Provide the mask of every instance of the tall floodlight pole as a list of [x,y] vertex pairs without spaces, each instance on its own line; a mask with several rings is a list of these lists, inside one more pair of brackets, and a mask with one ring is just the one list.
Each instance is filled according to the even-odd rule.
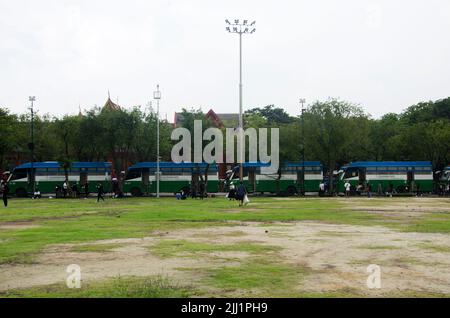
[[157,167],[156,171],[157,191],[157,198],[161,197],[160,196],[160,141],[159,120],[159,104],[161,97],[161,93],[159,89],[159,84],[157,85],[157,89],[158,90],[154,91],[154,98],[157,102]]
[[35,193],[35,188],[34,167],[34,102],[37,98],[34,96],[29,96],[29,100],[31,103],[30,109],[31,113],[31,142],[29,146],[29,147],[31,151],[31,167],[30,178],[33,194]]
[[227,23],[226,30],[230,33],[234,33],[239,35],[239,128],[239,134],[240,148],[239,150],[240,156],[239,160],[240,164],[240,168],[239,173],[240,181],[243,181],[243,165],[245,153],[244,155],[244,146],[243,121],[242,90],[242,34],[253,34],[256,30],[254,26],[256,22],[254,21],[249,24],[247,20],[243,20],[241,24],[238,19],[234,19],[234,23],[231,23],[228,19],[224,21]]
[[302,97],[299,101],[301,105],[301,116],[302,136],[302,191],[304,195],[305,193],[305,147],[305,143],[304,124],[304,114],[305,112],[304,103],[307,101],[303,98]]

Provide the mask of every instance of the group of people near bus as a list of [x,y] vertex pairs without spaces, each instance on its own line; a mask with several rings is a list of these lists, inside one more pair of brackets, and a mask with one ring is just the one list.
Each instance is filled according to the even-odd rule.
[[[229,186],[229,191],[226,196],[229,200],[237,200],[239,203],[239,207],[250,202],[247,195],[247,190],[242,181],[241,181],[237,187],[231,182]],[[190,193],[186,193],[183,188],[179,193],[176,193],[176,200],[186,200],[189,196],[194,199],[198,198],[198,197],[202,199],[207,197],[207,194],[205,184],[201,181],[197,186],[193,185],[190,190]]]
[[[74,183],[71,187],[66,179],[62,185],[55,185],[55,192],[56,198],[68,198],[70,194],[71,196],[76,198],[81,197],[88,198],[90,194],[89,188],[89,184],[90,183],[86,182],[78,188],[78,183]],[[103,185],[100,181],[96,186],[97,194],[97,203],[101,200],[104,201],[104,195],[105,193]],[[34,197],[32,198],[36,198],[36,191]],[[40,191],[39,196],[40,198]]]
[[345,197],[349,197],[352,193],[354,193],[359,196],[363,195],[364,191],[369,199],[372,197],[372,185],[368,182],[364,183],[360,183],[355,187],[352,186],[348,180],[344,183],[344,189]]
[[190,197],[194,199],[200,198],[202,200],[208,196],[206,189],[206,185],[205,182],[200,182],[196,183],[193,183],[189,189],[185,189],[183,188],[180,192],[176,194],[176,198],[179,200],[184,200]]

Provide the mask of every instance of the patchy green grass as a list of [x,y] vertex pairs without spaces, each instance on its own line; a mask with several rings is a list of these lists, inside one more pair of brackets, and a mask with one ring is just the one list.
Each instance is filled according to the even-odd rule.
[[428,213],[421,218],[413,221],[413,223],[404,228],[405,231],[414,232],[440,233],[450,233],[450,213]]
[[[98,240],[118,238],[138,238],[152,235],[156,231],[173,231],[179,229],[215,226],[233,226],[237,221],[248,222],[255,221],[267,226],[283,222],[287,225],[295,221],[312,221],[336,224],[365,225],[381,225],[404,231],[435,232],[450,233],[450,213],[429,213],[422,217],[403,221],[383,215],[352,210],[352,205],[364,204],[381,206],[394,203],[400,199],[394,198],[370,200],[365,199],[343,200],[332,198],[295,198],[287,200],[279,200],[268,197],[254,197],[248,206],[237,208],[238,203],[220,198],[210,198],[206,200],[188,200],[182,201],[171,198],[141,198],[111,199],[98,203],[92,198],[87,200],[67,199],[42,199],[38,200],[20,199],[11,199],[9,207],[0,213],[0,225],[9,225],[8,229],[0,229],[0,263],[29,263],[33,261],[33,255],[40,252],[46,246],[53,244],[76,243],[85,243]],[[28,223],[39,227],[13,229],[14,222]],[[438,208],[439,204],[445,207],[449,200],[437,199],[433,203]],[[339,236],[346,233],[334,233]]]
[[[346,224],[369,224],[373,217],[364,213],[343,211],[341,205],[333,200],[307,199],[283,201],[270,198],[254,198],[250,206],[241,208],[238,212],[225,212],[231,208],[236,209],[237,203],[219,198],[203,200],[191,200],[181,201],[170,198],[134,198],[122,200],[111,199],[98,203],[93,199],[84,200],[68,199],[44,199],[38,200],[12,199],[8,208],[0,212],[0,224],[12,224],[26,221],[40,227],[0,230],[0,263],[30,263],[34,254],[39,252],[46,246],[51,244],[80,243],[106,239],[150,236],[155,231],[170,231],[179,229],[226,225],[232,227],[234,221],[253,221],[264,222],[313,220]],[[262,208],[256,212],[250,208]]]
[[216,252],[243,252],[260,255],[266,253],[277,251],[280,249],[276,247],[246,242],[242,242],[231,244],[215,244],[182,240],[163,240],[150,247],[151,252],[163,258],[171,257],[184,256],[192,257],[192,254],[208,254]]
[[168,278],[160,277],[119,277],[88,283],[82,283],[79,289],[70,289],[64,284],[55,284],[24,289],[17,289],[4,292],[0,292],[0,297],[12,298],[25,297],[48,298],[142,298],[180,298],[191,297],[195,295],[192,287],[183,287],[170,281]]
[[227,266],[205,270],[203,281],[206,285],[224,290],[232,294],[243,294],[246,296],[255,296],[262,297],[266,296],[275,297],[295,297],[297,291],[296,287],[300,286],[301,282],[310,270],[302,266],[282,263],[268,258],[257,257],[246,260],[239,265],[233,266]]

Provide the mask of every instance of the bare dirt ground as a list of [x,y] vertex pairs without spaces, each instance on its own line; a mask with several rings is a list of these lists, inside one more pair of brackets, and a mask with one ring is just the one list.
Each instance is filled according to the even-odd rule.
[[[228,227],[215,227],[204,229],[190,229],[173,232],[156,233],[152,236],[139,239],[120,239],[91,242],[91,244],[118,244],[109,251],[93,252],[73,252],[74,246],[87,244],[70,244],[50,246],[36,258],[36,264],[18,265],[0,265],[0,291],[64,282],[67,276],[66,267],[73,263],[81,266],[83,281],[96,280],[107,277],[132,275],[137,276],[164,275],[181,283],[195,286],[201,284],[198,275],[182,268],[211,268],[233,264],[233,258],[236,264],[252,255],[244,252],[215,252],[206,257],[195,255],[178,255],[173,257],[161,258],[151,253],[151,246],[162,240],[182,240],[218,244],[253,242],[279,247],[280,260],[288,264],[299,264],[310,270],[307,276],[300,282],[293,282],[299,292],[315,292],[324,293],[348,289],[367,296],[381,296],[409,292],[450,294],[450,253],[429,248],[430,244],[436,244],[450,251],[450,235],[445,234],[400,232],[380,226],[364,226],[325,224],[316,222],[273,223],[266,227],[253,221]],[[366,270],[371,263],[381,266],[382,288],[377,290],[368,289],[366,285],[368,274]],[[396,213],[404,213],[397,207],[393,207]]]

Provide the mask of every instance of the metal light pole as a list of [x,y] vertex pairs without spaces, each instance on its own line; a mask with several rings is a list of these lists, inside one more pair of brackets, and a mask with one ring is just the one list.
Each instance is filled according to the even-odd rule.
[[299,101],[301,105],[301,115],[302,135],[302,191],[304,195],[305,193],[305,144],[304,125],[304,114],[305,112],[304,103],[307,101],[303,98],[302,97]]
[[[246,156],[243,152],[244,146],[243,124],[243,120],[242,91],[242,34],[253,34],[256,30],[254,27],[256,21],[251,22],[253,23],[248,24],[248,20],[243,20],[241,24],[238,19],[234,19],[234,23],[232,23],[227,19],[225,21],[227,25],[226,30],[230,33],[235,33],[239,35],[239,124],[240,156],[239,160],[240,164],[239,176],[242,183],[243,179],[243,164],[244,160],[243,156]],[[250,32],[250,28],[252,29]]]
[[154,99],[156,99],[157,103],[157,169],[156,173],[157,189],[157,198],[161,197],[160,196],[160,157],[159,153],[160,143],[159,119],[159,102],[161,98],[161,93],[159,89],[159,84],[157,85],[157,89],[158,90],[154,91]]
[[31,171],[30,176],[33,194],[34,196],[35,188],[34,168],[34,102],[37,98],[34,96],[29,96],[29,100],[31,103],[31,108],[30,106],[31,114],[31,142],[29,146],[29,147],[31,151]]

